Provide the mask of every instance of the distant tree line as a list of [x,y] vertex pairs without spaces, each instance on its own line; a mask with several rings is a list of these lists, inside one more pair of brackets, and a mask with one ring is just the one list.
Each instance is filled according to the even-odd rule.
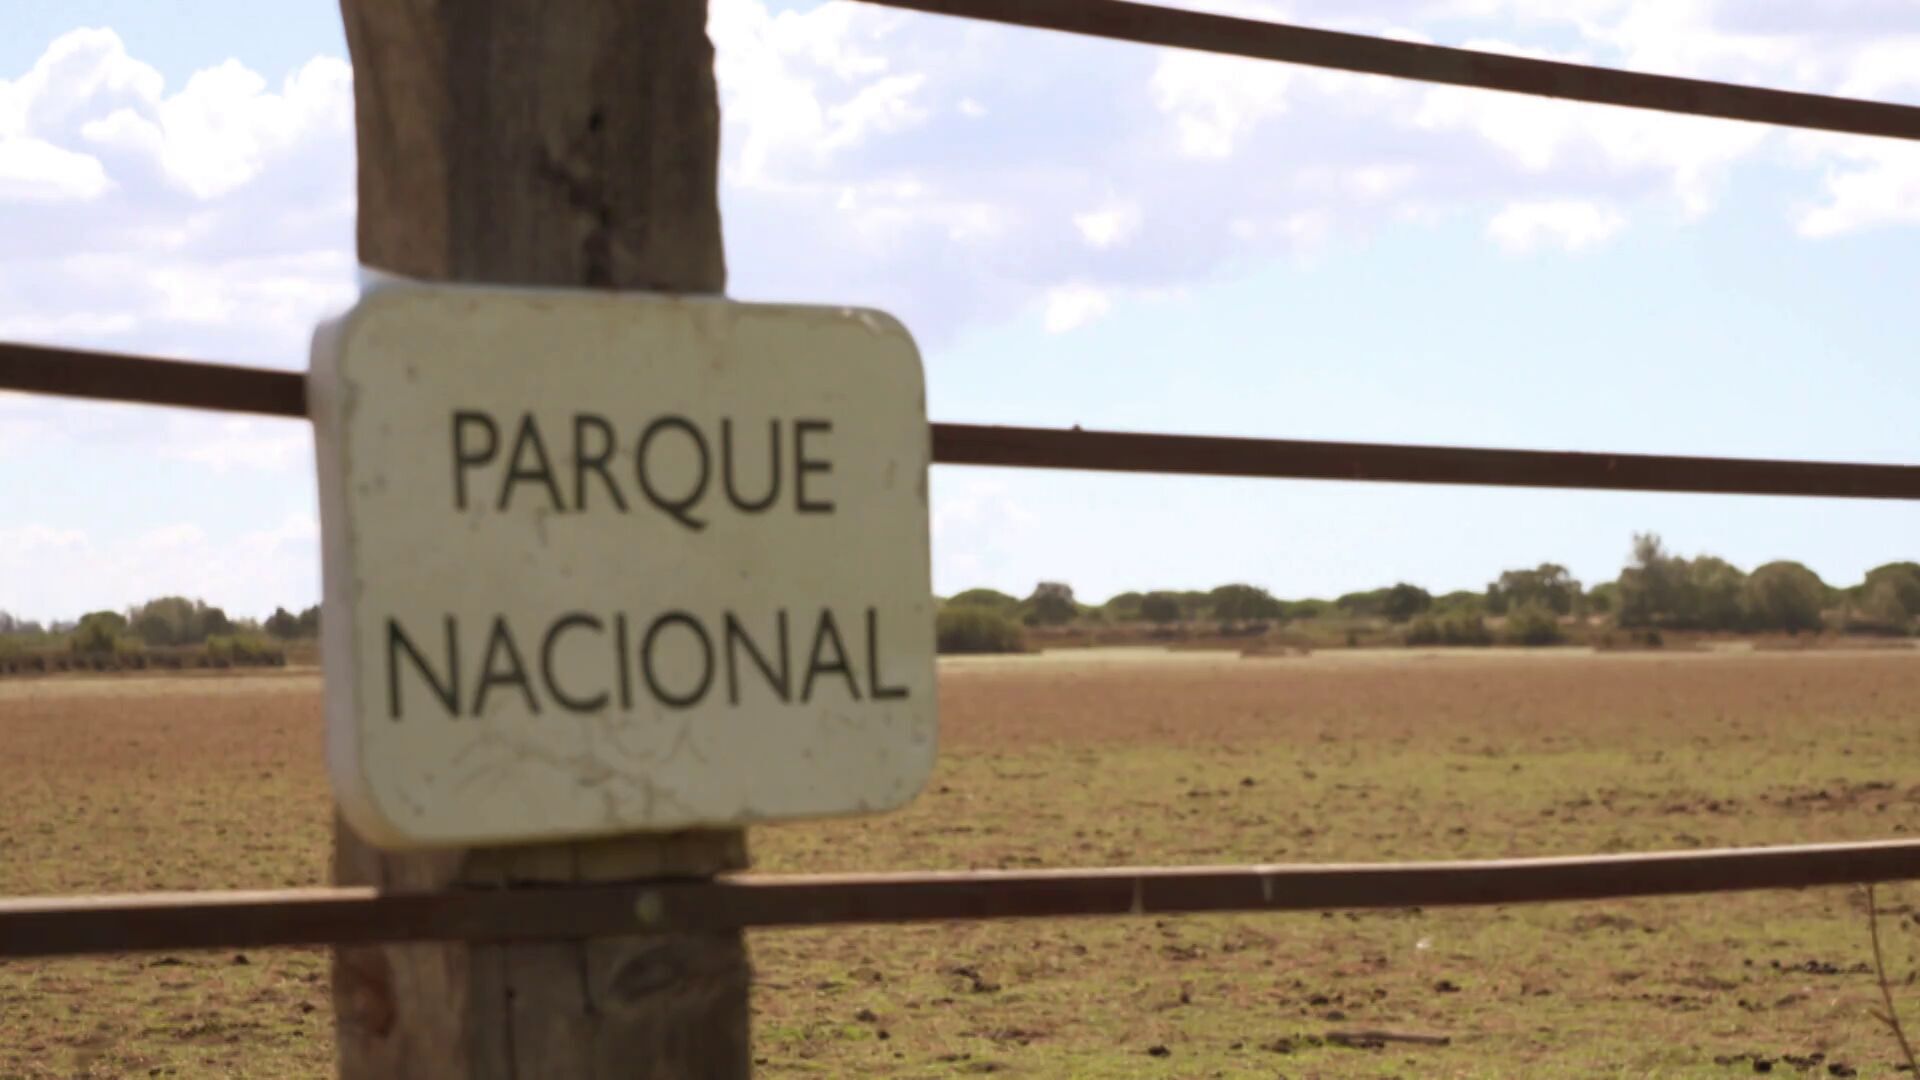
[[0,609],[0,636],[40,637],[55,632],[65,632],[57,624],[51,630],[46,624],[22,618]]
[[[1231,583],[1208,590],[1127,591],[1096,605],[1080,604],[1067,584],[1043,581],[1025,598],[986,588],[969,589],[944,600],[942,612],[988,613],[1000,622],[988,624],[970,614],[972,632],[982,635],[989,624],[999,638],[1011,631],[1089,623],[1216,624],[1221,631],[1311,620],[1373,620],[1406,627],[1404,639],[1415,644],[1490,644],[1497,638],[1518,644],[1548,644],[1563,638],[1562,624],[1600,622],[1634,631],[1682,630],[1795,634],[1829,629],[1847,633],[1910,635],[1920,630],[1920,564],[1902,561],[1875,567],[1856,585],[1835,588],[1798,561],[1773,561],[1747,572],[1719,557],[1703,554],[1688,558],[1670,552],[1656,534],[1635,534],[1629,558],[1616,579],[1584,587],[1565,566],[1552,563],[1504,571],[1481,591],[1463,590],[1438,595],[1406,582],[1327,599],[1282,599],[1253,584]],[[1489,618],[1501,624],[1498,636],[1486,623]]]
[[220,607],[180,596],[163,596],[130,607],[124,611],[100,610],[86,613],[71,623],[54,622],[45,624],[0,611],[0,659],[21,656],[31,652],[64,651],[83,656],[126,656],[150,651],[158,656],[194,651],[229,660],[273,654],[279,650],[272,643],[316,638],[320,628],[320,609],[316,604],[296,613],[278,607],[266,620],[234,619]]

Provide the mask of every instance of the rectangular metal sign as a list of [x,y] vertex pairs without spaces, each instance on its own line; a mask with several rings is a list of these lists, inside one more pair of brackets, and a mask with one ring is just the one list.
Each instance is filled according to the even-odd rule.
[[321,493],[324,581],[323,638],[330,775],[343,815],[370,842],[396,848],[512,843],[887,810],[910,800],[932,770],[936,733],[927,490],[930,444],[919,355],[903,326],[876,312],[580,291],[398,285],[378,288],[316,334],[309,384]]

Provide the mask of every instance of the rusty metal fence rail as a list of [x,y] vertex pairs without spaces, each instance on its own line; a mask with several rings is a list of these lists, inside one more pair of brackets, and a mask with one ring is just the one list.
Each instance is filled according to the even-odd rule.
[[[936,423],[932,425],[933,460],[940,464],[1279,479],[1299,479],[1903,500],[1920,499],[1920,466],[1358,443]],[[296,372],[0,343],[0,390],[298,418],[306,417],[305,378]]]
[[864,0],[876,5],[1106,39],[1419,81],[1682,114],[1841,133],[1920,140],[1920,107],[1604,68],[1273,23],[1253,19],[1119,0]]
[[[528,940],[672,930],[1063,916],[1506,904],[1920,880],[1920,840],[1563,858],[1421,863],[1250,866],[728,878],[638,885],[390,892],[351,888],[0,900],[0,958],[141,950],[371,943],[406,940]],[[1373,444],[937,424],[931,434],[936,463],[1192,475],[1877,499],[1920,500],[1920,466]],[[1482,53],[1114,0],[866,0],[886,6],[1117,40],[1554,98],[1878,137],[1920,140],[1920,108]],[[294,372],[0,343],[0,390],[299,418],[307,416],[304,377]]]
[[1133,868],[1045,871],[756,876],[633,885],[397,892],[342,888],[0,900],[0,958],[142,951],[426,941],[554,940],[656,932],[1059,917],[1372,909],[1536,903],[1884,882],[1920,878],[1920,841],[1888,842],[1580,857],[1416,863]]

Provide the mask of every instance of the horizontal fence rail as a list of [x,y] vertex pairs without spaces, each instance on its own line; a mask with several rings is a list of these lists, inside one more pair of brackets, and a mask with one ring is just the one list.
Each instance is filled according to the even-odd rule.
[[1346,910],[1537,903],[1920,880],[1920,841],[1904,841],[1579,857],[1385,864],[1276,865],[1047,871],[739,877],[709,881],[406,893],[348,888],[0,900],[0,958],[433,940],[506,941],[565,939],[659,932],[1045,917]]
[[118,402],[186,407],[220,411],[303,418],[307,415],[304,375],[299,372],[0,342],[0,390]]
[[[943,464],[1242,477],[1870,499],[1920,499],[1920,466],[1356,443],[1119,432],[936,423],[932,425],[933,461]],[[305,378],[296,372],[0,343],[0,389],[97,399],[301,418],[306,417]]]
[[1417,43],[1118,0],[865,0],[882,6],[1101,38],[1429,82],[1668,112],[1826,131],[1913,140],[1920,139],[1920,107],[1637,72]]
[[1423,446],[935,424],[934,459],[938,463],[1221,476],[1640,491],[1890,499],[1920,499],[1920,466]]

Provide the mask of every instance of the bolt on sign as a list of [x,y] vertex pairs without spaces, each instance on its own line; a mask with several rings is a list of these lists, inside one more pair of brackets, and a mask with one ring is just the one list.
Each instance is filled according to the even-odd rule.
[[901,324],[877,312],[629,294],[389,284],[316,333],[309,383],[322,505],[325,675],[329,770],[342,814],[369,841],[392,848],[501,844],[887,810],[909,801],[931,772],[936,742],[927,488],[930,442],[919,353]]

